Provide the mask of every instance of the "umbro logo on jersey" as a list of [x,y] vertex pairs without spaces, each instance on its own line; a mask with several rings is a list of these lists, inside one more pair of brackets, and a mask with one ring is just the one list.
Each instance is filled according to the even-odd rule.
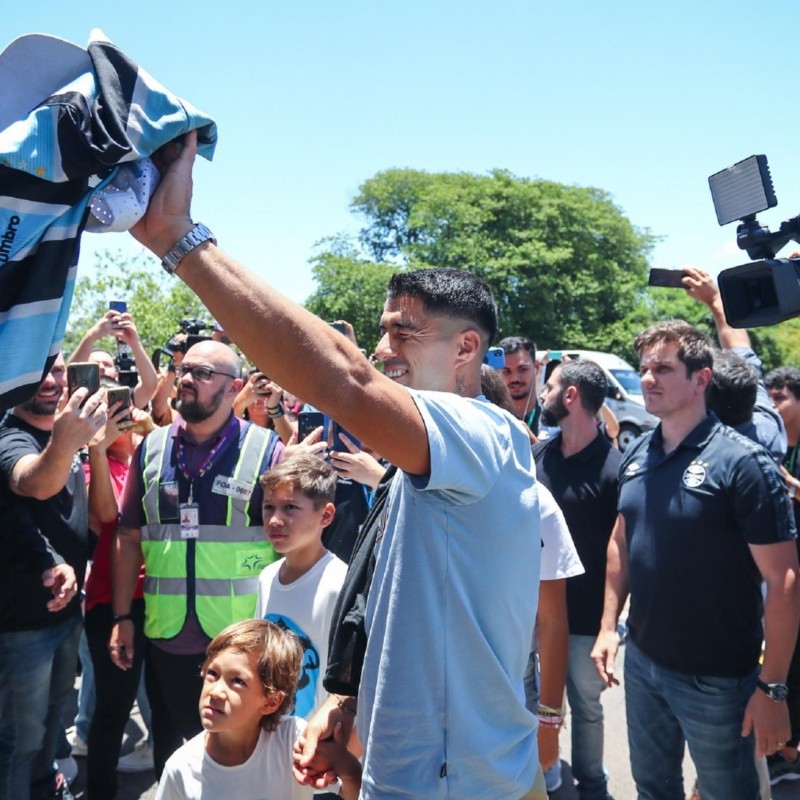
[[12,215],[9,220],[6,232],[0,236],[0,263],[7,263],[11,254],[11,249],[17,233],[17,229],[21,221],[18,216]]

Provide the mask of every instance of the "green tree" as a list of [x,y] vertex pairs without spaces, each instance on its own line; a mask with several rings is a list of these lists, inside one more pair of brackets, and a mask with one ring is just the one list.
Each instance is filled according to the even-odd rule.
[[[93,274],[78,278],[76,285],[64,346],[65,351],[70,352],[78,343],[84,334],[108,309],[110,300],[123,300],[127,303],[146,351],[150,352],[163,345],[170,336],[178,330],[179,320],[196,317],[208,322],[212,321],[210,314],[196,295],[182,282],[169,277],[160,267],[154,258],[145,254],[127,258],[120,253],[106,251],[98,255]],[[115,342],[109,340],[99,344],[113,350]]]
[[313,275],[318,287],[305,303],[306,308],[327,321],[342,319],[352,323],[360,345],[372,353],[378,338],[378,320],[385,298],[387,285],[392,274],[397,271],[397,265],[378,263],[362,258],[355,245],[341,238],[325,240],[322,244],[326,249],[311,259]]
[[[466,268],[484,278],[494,291],[500,311],[500,335],[522,333],[542,342],[574,347],[601,339],[637,306],[647,270],[647,255],[654,240],[648,233],[635,229],[604,191],[520,178],[499,170],[486,175],[463,173],[434,173],[396,169],[378,173],[363,184],[351,207],[367,220],[359,236],[360,247],[330,249],[318,255],[314,261],[319,288],[311,301],[316,309],[320,298],[331,298],[339,287],[351,285],[360,272],[368,273],[370,284],[398,269],[432,266]],[[359,306],[363,317],[376,320],[383,302],[383,291],[375,296],[365,293]]]

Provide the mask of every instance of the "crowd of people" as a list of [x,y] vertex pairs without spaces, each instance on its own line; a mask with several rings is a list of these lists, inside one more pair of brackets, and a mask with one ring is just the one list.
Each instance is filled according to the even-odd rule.
[[[800,369],[781,367],[764,377],[746,332],[729,327],[714,280],[699,269],[684,270],[684,289],[712,312],[720,346],[680,319],[656,323],[635,338],[645,404],[661,423],[620,454],[603,369],[589,360],[546,360],[528,336],[501,339],[506,365],[497,371],[482,363],[498,331],[497,308],[487,284],[468,271],[445,269],[399,272],[389,283],[375,354],[365,358],[346,323],[342,332],[289,301],[228,257],[189,212],[195,135],[161,153],[162,182],[133,234],[199,295],[219,322],[212,336],[176,348],[170,363],[157,370],[144,352],[130,313],[112,309],[89,330],[68,360],[59,355],[32,398],[10,409],[0,424],[0,511],[7,576],[0,605],[0,798],[68,798],[73,754],[86,758],[86,797],[114,798],[120,770],[153,769],[164,800],[223,796],[311,797],[542,800],[562,784],[559,735],[569,719],[573,776],[581,800],[610,800],[601,693],[619,682],[620,621],[626,618],[624,680],[632,774],[641,800],[684,800],[681,764],[685,745],[697,767],[696,795],[707,800],[768,800],[771,782],[800,777],[800,658],[796,645],[800,614],[796,532],[800,495]],[[94,348],[109,337],[122,345],[137,367],[130,408],[108,398],[121,378],[113,353]],[[126,723],[137,700],[149,734],[130,755],[120,758]],[[69,364],[97,363],[102,388],[66,390]],[[74,727],[64,718],[79,659],[83,678]]]

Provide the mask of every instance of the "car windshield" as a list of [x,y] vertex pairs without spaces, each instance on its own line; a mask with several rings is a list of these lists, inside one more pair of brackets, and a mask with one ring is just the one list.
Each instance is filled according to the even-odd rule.
[[639,374],[632,369],[612,369],[610,371],[615,378],[629,394],[641,395],[642,393],[640,378]]

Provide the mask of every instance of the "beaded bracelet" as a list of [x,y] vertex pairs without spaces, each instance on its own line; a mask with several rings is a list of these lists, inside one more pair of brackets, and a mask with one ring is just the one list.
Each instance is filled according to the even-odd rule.
[[276,406],[274,409],[269,407],[267,409],[268,414],[269,418],[273,419],[277,419],[284,416],[285,412],[280,406]]

